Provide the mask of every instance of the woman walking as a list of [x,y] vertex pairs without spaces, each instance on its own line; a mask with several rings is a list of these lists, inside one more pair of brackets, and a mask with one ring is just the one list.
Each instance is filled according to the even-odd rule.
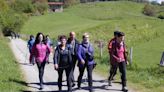
[[56,51],[55,49],[54,60],[54,67],[56,71],[57,69],[58,73],[59,78],[58,76],[58,82],[59,92],[63,91],[62,90],[62,85],[63,71],[67,72],[66,73],[67,83],[68,91],[66,92],[72,92],[72,88],[71,77],[72,61],[71,52],[66,44],[67,38],[66,40],[66,35],[65,37],[64,35],[60,37],[60,40],[61,44],[57,46]]
[[93,92],[92,85],[92,71],[94,67],[95,62],[94,61],[94,57],[93,59],[94,55],[94,51],[92,46],[90,42],[89,41],[89,35],[86,33],[84,33],[82,38],[83,40],[81,44],[79,46],[78,54],[79,60],[78,64],[80,73],[78,79],[78,89],[81,89],[82,76],[83,76],[85,68],[87,68],[88,80],[89,88],[89,92]]
[[30,55],[30,60],[31,62],[34,57],[35,59],[35,61],[37,65],[39,73],[40,87],[40,89],[43,89],[43,80],[44,68],[46,63],[48,59],[47,54],[51,53],[50,52],[50,47],[46,44],[44,36],[42,33],[38,33],[36,36],[36,39],[34,44],[32,48],[32,53]]
[[[120,32],[117,34],[116,41],[115,41],[112,43],[111,54],[112,59],[119,68],[119,70],[121,74],[122,87],[122,91],[128,91],[126,81],[127,81],[126,78],[126,64],[128,64],[127,60],[127,56],[126,47],[124,41],[124,33],[122,32]],[[109,84],[111,87],[111,82],[113,75],[113,73],[111,73],[109,79]]]

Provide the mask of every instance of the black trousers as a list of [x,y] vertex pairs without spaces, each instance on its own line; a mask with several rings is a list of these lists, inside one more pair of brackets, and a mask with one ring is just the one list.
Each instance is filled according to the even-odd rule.
[[[114,67],[120,67],[119,68],[119,72],[120,70],[121,76],[122,86],[125,87],[126,85],[126,80],[127,82],[126,77],[126,62],[124,61],[119,63],[117,63],[119,64]],[[109,81],[113,80],[112,79],[112,77],[114,73],[115,72],[111,72],[110,74]],[[115,68],[115,69],[116,69],[117,68]]]
[[58,71],[58,84],[59,90],[62,90],[62,81],[63,75],[63,71],[65,71],[67,80],[67,83],[68,91],[71,91],[72,90],[72,86],[71,75],[71,67],[67,67],[69,68],[59,68]]
[[73,83],[75,82],[74,73],[75,65],[76,67],[77,56],[73,55],[72,56],[72,62],[71,75],[71,79]]
[[44,70],[46,62],[46,61],[41,62],[43,63],[37,62],[36,61],[39,73],[40,86],[41,85],[43,84],[43,78]]
[[92,75],[93,65],[84,65],[83,67],[79,67],[79,71],[80,73],[78,79],[78,87],[81,87],[82,78],[84,73],[85,68],[87,68],[88,82],[89,88],[92,89]]
[[118,64],[111,64],[110,69],[110,73],[109,71],[110,75],[109,77],[108,80],[112,80],[117,73]]

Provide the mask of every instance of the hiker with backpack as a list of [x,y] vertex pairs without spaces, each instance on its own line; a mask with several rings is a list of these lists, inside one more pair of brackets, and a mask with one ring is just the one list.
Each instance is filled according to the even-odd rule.
[[33,35],[30,35],[30,39],[28,41],[27,46],[29,49],[30,54],[32,49],[32,48],[35,41],[35,39]]
[[63,36],[60,36],[60,40],[61,44],[56,47],[54,55],[54,67],[56,71],[57,69],[58,75],[58,84],[59,92],[62,92],[62,84],[63,72],[65,71],[66,74],[67,84],[68,89],[67,92],[72,92],[72,86],[71,75],[72,63],[72,59],[71,52],[68,47],[66,43],[67,41],[67,39],[65,35],[61,35]]
[[52,48],[53,44],[49,36],[50,35],[46,35],[46,42],[49,46],[50,48],[51,46]]
[[[114,61],[117,67],[118,65],[119,69],[119,70],[121,74],[122,91],[128,91],[126,81],[127,81],[126,78],[126,64],[128,64],[127,60],[127,56],[126,47],[124,41],[124,34],[123,32],[119,32],[116,38],[116,41],[112,42],[111,55],[113,63]],[[112,74],[111,72],[109,79],[109,85],[111,85],[112,75]]]
[[[33,44],[34,46],[35,39],[33,35],[30,35],[30,39],[28,40],[27,47],[29,48],[29,52],[31,55]],[[34,59],[33,57],[33,60],[31,60],[30,64],[34,64],[33,65],[35,64]]]
[[[47,45],[52,49],[53,49],[53,44],[49,36],[50,35],[46,35],[45,40]],[[48,58],[47,63],[49,64],[50,63],[49,58],[50,52],[49,55],[47,50],[47,60]]]
[[70,32],[69,36],[70,34],[70,36],[67,41],[68,46],[71,51],[72,59],[72,63],[73,63],[71,72],[72,80],[72,87],[76,86],[75,85],[74,72],[75,67],[77,59],[78,59],[78,55],[77,55],[79,44],[78,40],[75,38],[75,32]]
[[[51,51],[50,47],[46,44],[45,39],[43,33],[37,33],[34,45],[33,44],[32,50],[30,56],[30,61],[32,61],[33,56],[35,59],[35,61],[37,65],[39,73],[39,77],[40,83],[39,83],[41,91],[44,87],[43,86],[43,77],[45,65],[47,61],[47,54],[50,53]],[[48,50],[48,53],[47,52]]]
[[[114,78],[117,72],[117,66],[114,61],[112,61],[111,51],[112,47],[112,43],[116,41],[117,36],[119,32],[120,31],[114,31],[114,38],[111,39],[108,44],[108,49],[110,60],[109,59],[110,69],[110,73],[112,76],[112,78],[110,79],[114,80]],[[108,80],[110,80],[109,77]],[[110,86],[110,83],[109,84]]]
[[94,59],[94,49],[90,42],[89,41],[89,35],[88,33],[84,33],[82,38],[82,42],[79,46],[78,53],[79,62],[78,63],[79,71],[80,73],[78,77],[78,89],[81,89],[81,85],[82,79],[84,72],[85,68],[87,68],[88,80],[89,88],[89,92],[93,92],[92,83],[92,71],[94,67],[95,64]]

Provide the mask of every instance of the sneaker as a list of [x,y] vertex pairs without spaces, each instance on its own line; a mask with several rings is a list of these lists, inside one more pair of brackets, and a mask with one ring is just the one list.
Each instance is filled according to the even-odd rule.
[[93,89],[89,89],[89,92],[94,92]]
[[42,90],[44,87],[42,83],[40,86],[40,90]]
[[112,86],[112,85],[111,81],[108,81],[108,85],[111,86]]
[[122,91],[127,92],[128,90],[128,88],[126,86],[122,88]]
[[72,86],[73,88],[75,85],[75,83],[73,83]]
[[81,90],[81,87],[79,85],[77,89]]

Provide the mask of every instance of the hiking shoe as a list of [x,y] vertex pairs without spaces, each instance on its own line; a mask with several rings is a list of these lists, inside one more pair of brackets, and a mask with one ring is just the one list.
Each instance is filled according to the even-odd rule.
[[73,83],[72,86],[73,88],[75,85],[75,83]]
[[128,88],[126,86],[122,88],[122,91],[127,92],[128,90]]
[[112,85],[111,81],[108,81],[108,85],[111,86],[112,86]]
[[42,83],[40,86],[40,90],[42,90],[44,87]]
[[77,89],[81,90],[81,87],[79,85]]

